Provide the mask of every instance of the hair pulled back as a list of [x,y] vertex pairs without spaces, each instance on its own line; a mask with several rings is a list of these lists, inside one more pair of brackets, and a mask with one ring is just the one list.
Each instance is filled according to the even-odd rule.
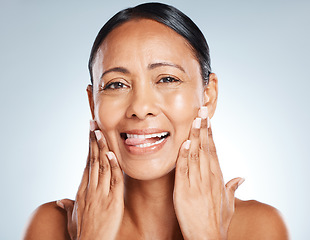
[[209,75],[211,71],[209,48],[206,39],[198,27],[192,20],[179,10],[172,6],[160,3],[145,3],[132,8],[128,8],[121,11],[114,15],[100,30],[96,38],[92,47],[88,65],[91,81],[93,84],[93,74],[92,70],[94,59],[99,48],[103,41],[112,30],[124,23],[134,19],[147,19],[154,20],[167,26],[186,39],[194,52],[197,59],[200,65],[202,78],[204,83],[208,85]]

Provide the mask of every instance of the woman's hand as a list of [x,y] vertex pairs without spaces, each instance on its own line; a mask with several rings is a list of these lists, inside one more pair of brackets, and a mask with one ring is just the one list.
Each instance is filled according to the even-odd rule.
[[184,239],[191,239],[226,240],[228,230],[234,211],[234,194],[236,190],[245,179],[240,178],[236,178],[229,181],[225,186],[222,174],[218,160],[210,126],[207,109],[206,107],[202,107],[199,112],[200,117],[194,120],[190,134],[190,140],[185,141],[181,147],[176,165],[174,197],[174,204],[176,213]]
[[94,130],[98,127],[95,121],[91,121],[90,140],[89,149],[89,153],[86,166],[83,175],[82,180],[77,193],[75,202],[68,199],[57,201],[58,205],[67,211],[68,223],[68,229],[71,239],[78,240],[115,239],[121,223],[124,211],[123,190],[123,175],[114,153],[109,152],[104,136],[100,130]]

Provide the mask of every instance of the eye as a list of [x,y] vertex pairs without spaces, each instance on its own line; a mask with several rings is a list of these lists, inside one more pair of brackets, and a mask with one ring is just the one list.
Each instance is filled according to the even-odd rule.
[[104,85],[103,90],[104,90],[113,89],[111,90],[118,89],[127,88],[129,87],[125,84],[121,82],[110,82],[112,83],[108,83],[105,87]]
[[179,82],[181,81],[173,77],[169,76],[168,77],[164,77],[159,80],[158,82],[161,83],[170,83]]

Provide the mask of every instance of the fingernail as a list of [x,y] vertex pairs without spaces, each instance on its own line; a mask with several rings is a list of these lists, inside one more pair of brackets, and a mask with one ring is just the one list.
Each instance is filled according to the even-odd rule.
[[241,178],[238,183],[238,187],[246,180],[243,178]]
[[193,122],[193,123],[192,127],[198,129],[201,127],[201,118],[196,118]]
[[110,152],[110,151],[106,153],[107,156],[110,161],[114,158],[114,156],[113,152]]
[[207,128],[210,128],[211,123],[210,122],[210,118],[208,116],[207,121]]
[[203,119],[207,119],[208,115],[208,110],[207,106],[202,106],[200,109],[199,113],[199,117],[201,117]]
[[95,120],[92,120],[91,118],[90,123],[90,131],[94,131],[96,128],[96,124]]
[[100,130],[95,130],[95,134],[98,141],[102,138],[102,134],[101,134]]
[[58,206],[64,209],[65,207],[63,203],[59,200],[57,200],[56,203]]
[[188,150],[190,148],[191,140],[186,140],[184,143],[184,149]]

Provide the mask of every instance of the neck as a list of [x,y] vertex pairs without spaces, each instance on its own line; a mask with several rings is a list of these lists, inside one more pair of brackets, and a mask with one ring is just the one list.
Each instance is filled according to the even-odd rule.
[[160,179],[144,181],[133,179],[126,175],[124,176],[125,184],[124,200],[125,204],[124,220],[132,226],[136,233],[138,232],[144,239],[177,239],[181,234],[177,219],[175,214],[173,202],[174,176],[174,170]]

